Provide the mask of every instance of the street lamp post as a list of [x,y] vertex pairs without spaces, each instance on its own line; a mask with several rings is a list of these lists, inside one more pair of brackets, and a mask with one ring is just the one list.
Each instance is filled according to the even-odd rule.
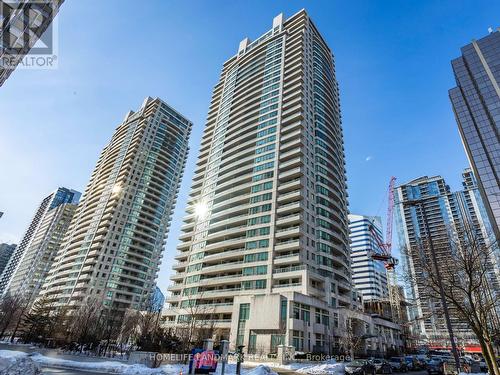
[[[428,240],[431,256],[432,262],[435,270],[439,288],[440,298],[443,308],[444,315],[447,328],[451,344],[452,351],[457,369],[457,371],[460,371],[460,362],[459,355],[456,344],[450,319],[448,307],[443,288],[441,276],[433,243],[432,237],[430,233],[426,209],[425,210],[424,199],[416,199],[403,202],[403,205],[412,206],[417,206],[421,207],[424,225]],[[429,197],[428,200],[435,197]]]

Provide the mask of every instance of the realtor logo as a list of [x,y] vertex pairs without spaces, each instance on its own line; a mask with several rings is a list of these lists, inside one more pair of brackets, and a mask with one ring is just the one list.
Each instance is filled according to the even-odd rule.
[[57,20],[55,16],[62,1],[58,0],[6,0],[0,2],[0,19],[1,23],[0,38],[0,68],[7,69],[23,68],[34,69],[52,69],[57,67]]

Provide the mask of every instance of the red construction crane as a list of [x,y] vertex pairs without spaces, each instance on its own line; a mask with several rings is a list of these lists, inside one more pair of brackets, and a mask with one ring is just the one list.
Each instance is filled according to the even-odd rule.
[[381,253],[376,252],[372,252],[371,256],[373,260],[378,260],[383,261],[386,269],[394,269],[394,266],[397,265],[397,259],[393,258],[391,253],[392,243],[393,210],[394,206],[394,188],[396,177],[392,176],[389,185],[388,198],[387,221],[386,227],[386,231],[385,242],[375,230],[374,225],[370,225],[369,229],[377,243],[378,247],[381,249]]
[[392,231],[393,219],[394,197],[394,187],[396,178],[394,176],[390,179],[388,195],[388,202],[387,219],[385,243],[372,224],[368,227],[377,244],[381,251],[382,252],[372,251],[370,255],[372,259],[376,260],[383,261],[386,269],[388,289],[393,321],[397,323],[401,322],[402,315],[401,308],[401,302],[400,293],[397,280],[397,276],[395,271],[395,267],[398,263],[397,259],[393,257],[391,252],[392,248]]

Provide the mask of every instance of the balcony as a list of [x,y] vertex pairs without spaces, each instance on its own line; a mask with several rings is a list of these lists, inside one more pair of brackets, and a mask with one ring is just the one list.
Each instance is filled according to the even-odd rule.
[[285,183],[280,183],[278,187],[278,192],[280,193],[279,197],[283,196],[292,190],[297,191],[300,193],[300,190],[303,186],[302,182],[300,177],[293,180],[284,182]]
[[299,253],[293,253],[291,254],[280,255],[275,257],[274,258],[274,265],[282,265],[298,263],[300,259]]
[[279,180],[285,180],[287,179],[299,177],[303,175],[303,170],[301,167],[297,167],[290,170],[288,170],[279,174]]
[[286,251],[299,250],[300,248],[300,240],[298,239],[293,239],[295,240],[291,240],[282,242],[276,242],[274,248],[274,250],[278,252],[281,251]]
[[280,214],[290,213],[301,209],[301,203],[299,202],[293,202],[284,205],[280,205],[277,210],[277,213]]
[[290,237],[296,237],[300,235],[300,226],[292,226],[294,227],[290,227],[276,230],[275,235],[276,238],[278,239]]
[[293,214],[287,215],[285,216],[277,217],[276,222],[276,226],[282,226],[289,225],[298,224],[302,223],[303,219],[303,216],[299,213],[295,213]]
[[[273,274],[279,274],[295,272],[300,272],[306,269],[306,265],[294,265],[296,266],[292,266],[284,268],[278,268],[273,270]],[[289,277],[289,275],[286,276]]]
[[182,280],[186,275],[186,273],[184,272],[179,272],[170,276],[170,280]]

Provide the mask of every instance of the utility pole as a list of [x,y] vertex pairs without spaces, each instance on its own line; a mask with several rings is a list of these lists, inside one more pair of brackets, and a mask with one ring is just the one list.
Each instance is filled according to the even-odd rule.
[[452,351],[455,361],[457,371],[460,372],[460,361],[459,354],[457,349],[452,327],[447,303],[444,292],[444,288],[443,288],[440,270],[438,264],[433,242],[429,227],[428,219],[424,200],[436,197],[431,197],[424,199],[416,199],[403,202],[403,205],[414,206],[414,207],[418,206],[421,208],[426,234],[428,241],[433,265],[435,270],[439,288],[440,298],[443,309],[446,324],[451,344]]

